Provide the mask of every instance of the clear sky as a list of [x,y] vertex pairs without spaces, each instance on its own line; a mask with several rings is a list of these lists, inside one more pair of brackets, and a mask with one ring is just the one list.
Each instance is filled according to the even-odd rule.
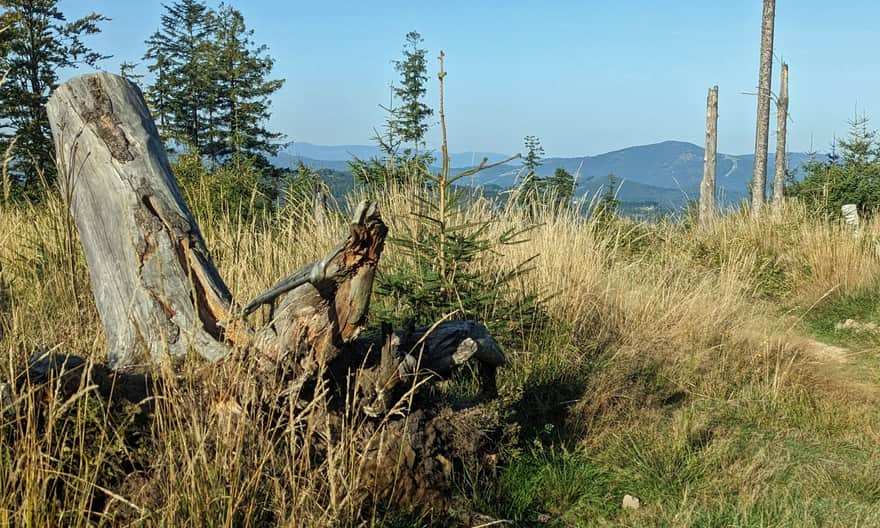
[[[292,140],[323,144],[369,144],[374,129],[385,121],[378,105],[388,103],[389,83],[397,78],[390,61],[398,58],[407,31],[420,31],[430,56],[428,104],[436,109],[436,53],[442,48],[447,56],[446,111],[451,151],[519,152],[524,135],[538,135],[548,155],[578,156],[666,140],[681,140],[703,145],[706,92],[711,85],[719,84],[719,151],[730,154],[750,153],[754,148],[755,97],[746,93],[756,91],[762,1],[754,0],[442,1],[325,1],[235,0],[229,2],[242,12],[258,43],[265,43],[276,60],[274,75],[288,81],[274,98],[272,126]],[[856,112],[874,116],[873,125],[880,128],[880,29],[880,3],[875,0],[777,0],[775,54],[790,64],[790,151],[826,150],[834,136],[846,133],[846,120]],[[115,56],[104,63],[104,69],[116,72],[120,61],[141,62],[145,39],[158,27],[162,4],[154,0],[61,0],[61,8],[70,19],[94,10],[112,18],[90,42],[96,49]],[[428,143],[438,145],[439,128],[433,125]],[[778,61],[774,66],[774,87],[778,82]]]

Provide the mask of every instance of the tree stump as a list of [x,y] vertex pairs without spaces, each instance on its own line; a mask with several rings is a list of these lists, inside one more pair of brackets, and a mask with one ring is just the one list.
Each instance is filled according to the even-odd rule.
[[[233,305],[229,290],[215,268],[193,215],[185,204],[141,92],[135,85],[117,75],[98,73],[78,76],[62,84],[49,98],[48,113],[55,141],[61,189],[67,198],[85,253],[94,297],[107,339],[109,367],[117,369],[141,363],[145,352],[153,362],[182,356],[191,350],[210,361],[217,361],[235,348],[258,357],[265,370],[294,366],[297,376],[312,377],[346,354],[360,362],[364,350],[383,345],[374,339],[357,340],[366,322],[375,273],[388,231],[374,203],[365,201],[355,209],[348,237],[327,256],[296,271],[239,309]],[[408,331],[415,338],[388,358],[383,371],[398,370],[402,379],[427,369],[442,377],[473,356],[486,366],[488,392],[494,392],[494,369],[505,360],[499,346],[481,324],[450,320],[432,330]],[[272,318],[262,329],[252,329],[245,317],[264,304],[278,302]]]
[[[164,389],[128,367],[180,357],[192,351],[212,363],[194,374],[200,402],[209,410],[213,403],[229,400],[237,420],[283,420],[291,401],[310,423],[323,423],[311,441],[317,461],[354,415],[360,416],[354,438],[363,443],[364,471],[381,491],[377,497],[427,509],[450,493],[454,462],[482,468],[484,454],[494,460],[495,444],[506,420],[492,405],[456,409],[428,397],[413,405],[415,390],[427,381],[447,377],[468,360],[480,361],[484,395],[495,396],[495,369],[505,362],[500,347],[483,325],[473,321],[446,321],[428,328],[394,330],[387,324],[379,336],[359,336],[366,324],[375,273],[388,231],[375,204],[365,200],[355,208],[347,237],[326,256],[295,271],[243,306],[236,306],[210,256],[198,226],[183,199],[157,131],[138,87],[118,76],[102,73],[81,75],[62,84],[49,98],[48,113],[55,141],[60,184],[79,233],[88,266],[93,294],[107,339],[108,368],[56,353],[36,354],[23,374],[12,384],[0,386],[0,411],[14,410],[13,394],[41,382],[49,395],[63,394],[53,386],[79,387],[83,376],[99,385],[102,397],[152,401],[148,391]],[[275,307],[263,328],[249,326],[247,316],[270,302]]]
[[172,174],[164,148],[139,88],[120,77],[105,73],[82,75],[62,84],[50,97],[47,108],[54,138],[61,191],[70,198],[70,211],[77,227],[84,250],[97,309],[101,317],[108,344],[108,362],[114,369],[139,363],[144,350],[155,362],[167,354],[180,358],[190,349],[213,361],[228,354],[227,335],[232,333],[219,327],[217,321],[227,318],[232,298],[209,257],[203,238]]

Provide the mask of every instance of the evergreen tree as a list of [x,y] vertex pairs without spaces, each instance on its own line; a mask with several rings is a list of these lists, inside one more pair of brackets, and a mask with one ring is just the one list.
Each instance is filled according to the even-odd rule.
[[467,189],[454,185],[458,181],[490,168],[510,162],[514,157],[490,165],[485,158],[478,166],[455,175],[450,174],[443,100],[445,72],[443,64],[444,54],[440,52],[439,112],[442,137],[440,174],[427,174],[424,195],[412,198],[416,225],[404,225],[399,236],[392,241],[405,259],[402,265],[379,276],[377,291],[399,301],[401,311],[395,314],[427,325],[446,317],[481,320],[500,336],[511,337],[537,321],[535,296],[517,297],[511,287],[513,281],[528,269],[530,260],[503,272],[486,274],[480,262],[507,245],[522,242],[526,230],[510,229],[500,234],[492,234],[492,221],[475,221],[465,216],[469,198]]
[[850,129],[848,137],[837,141],[827,159],[823,162],[813,160],[804,165],[805,177],[800,183],[790,179],[788,183],[787,195],[798,198],[806,202],[813,210],[833,216],[839,215],[841,206],[847,204],[856,204],[863,215],[868,216],[880,206],[880,143],[878,143],[876,131],[869,128],[869,119],[863,116],[849,120]]
[[171,5],[165,5],[165,12],[161,17],[160,27],[146,42],[148,48],[143,59],[150,61],[148,68],[155,76],[154,83],[148,87],[148,98],[155,112],[164,138],[202,151],[206,143],[204,111],[213,97],[210,69],[213,49],[210,38],[215,28],[215,18],[209,8],[198,0],[179,0]]
[[544,150],[538,137],[529,135],[524,138],[524,145],[526,153],[523,157],[523,170],[525,174],[520,185],[519,191],[517,196],[519,201],[522,205],[534,203],[540,198],[542,185],[543,181],[537,176],[536,171],[538,167],[542,165],[542,158],[544,154]]
[[599,201],[596,205],[594,214],[601,220],[606,220],[616,215],[620,202],[617,198],[617,181],[615,175],[612,173],[608,175],[608,180],[604,192]]
[[5,73],[7,77],[0,90],[0,152],[9,152],[11,159],[7,167],[11,183],[17,188],[34,188],[41,172],[50,180],[54,180],[53,147],[49,122],[45,107],[49,94],[58,84],[58,69],[75,68],[81,65],[95,66],[99,61],[108,57],[94,51],[84,44],[82,37],[100,32],[99,23],[108,19],[101,15],[93,13],[69,23],[59,8],[57,0],[0,0],[0,28],[6,28],[0,35],[0,75]]
[[433,115],[433,111],[423,100],[427,90],[427,67],[426,50],[419,47],[423,39],[417,31],[411,31],[406,36],[406,42],[403,49],[403,59],[393,62],[395,69],[400,75],[400,85],[393,88],[394,95],[400,100],[401,104],[395,111],[393,117],[393,124],[396,135],[404,142],[410,143],[413,147],[411,153],[413,157],[418,157],[420,148],[425,146],[424,139],[429,127],[427,120]]
[[277,154],[279,146],[276,142],[283,134],[270,131],[264,126],[270,115],[271,95],[281,88],[285,80],[269,80],[274,61],[266,52],[268,48],[264,45],[258,46],[253,43],[253,30],[248,30],[240,11],[222,4],[217,15],[214,58],[210,64],[213,89],[208,110],[208,141],[205,151],[215,162],[236,155],[246,155],[266,163],[264,154]]
[[[373,158],[366,160],[355,157],[349,164],[350,171],[359,181],[374,188],[393,182],[399,183],[411,179],[421,180],[425,179],[434,157],[428,152],[420,151],[425,145],[424,137],[429,127],[427,121],[434,111],[422,101],[426,93],[427,75],[426,49],[418,48],[423,39],[418,32],[412,31],[406,35],[402,60],[393,61],[394,66],[400,75],[400,85],[391,85],[391,101],[388,107],[379,105],[388,114],[383,135],[376,131],[373,140],[379,145],[383,152],[382,158]],[[400,146],[409,143],[412,147],[399,152]],[[400,105],[395,107],[395,99],[399,99]]]
[[551,195],[558,205],[567,207],[571,205],[575,192],[575,183],[574,176],[564,169],[560,167],[555,170],[554,176],[545,180],[545,184]]
[[138,85],[143,77],[143,75],[135,73],[135,70],[139,63],[125,62],[120,63],[120,76]]

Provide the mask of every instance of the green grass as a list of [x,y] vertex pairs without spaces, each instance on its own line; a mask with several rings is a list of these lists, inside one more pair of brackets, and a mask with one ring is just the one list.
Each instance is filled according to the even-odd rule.
[[[802,394],[792,394],[774,402],[747,399],[751,394],[745,389],[740,402],[698,399],[677,409],[657,412],[623,426],[593,447],[546,447],[539,443],[505,468],[501,476],[499,514],[521,526],[535,526],[543,513],[542,525],[558,526],[880,526],[880,454],[868,429],[858,434],[851,429],[851,412],[835,413],[834,404]],[[637,511],[625,511],[620,506],[625,493],[639,497],[643,506]],[[878,427],[880,413],[875,413],[871,426]]]
[[880,343],[880,333],[847,329],[836,328],[837,325],[851,319],[859,323],[874,323],[880,325],[880,289],[867,289],[842,295],[833,295],[823,300],[807,312],[804,321],[807,331],[821,341],[842,346],[874,345]]

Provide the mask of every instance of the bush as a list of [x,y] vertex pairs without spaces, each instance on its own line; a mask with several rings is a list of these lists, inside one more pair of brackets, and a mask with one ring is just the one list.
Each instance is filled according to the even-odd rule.
[[880,204],[880,144],[877,140],[875,131],[869,129],[866,116],[849,120],[850,130],[848,138],[839,140],[832,148],[832,152],[824,162],[813,160],[804,165],[805,177],[801,182],[790,182],[787,195],[802,199],[814,211],[832,217],[839,217],[842,204],[856,204],[862,216],[869,216]]
[[278,196],[278,175],[275,169],[267,167],[257,159],[245,156],[235,156],[212,171],[205,164],[198,152],[192,151],[180,155],[172,164],[172,170],[178,181],[188,203],[198,218],[216,218],[223,214],[240,215],[246,222],[256,218],[263,218],[275,208]]

